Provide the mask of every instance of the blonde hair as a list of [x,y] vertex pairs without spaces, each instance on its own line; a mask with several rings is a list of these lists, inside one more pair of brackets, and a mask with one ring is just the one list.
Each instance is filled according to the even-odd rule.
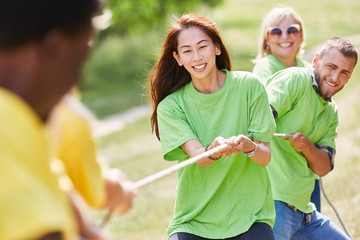
[[302,34],[302,41],[299,49],[296,56],[299,58],[301,57],[304,51],[305,41],[305,31],[303,21],[299,15],[290,7],[276,7],[271,10],[264,18],[261,26],[260,31],[258,46],[258,51],[256,59],[253,61],[255,62],[268,55],[271,54],[271,50],[267,48],[266,42],[268,38],[268,32],[270,28],[278,25],[283,19],[288,18],[293,19],[296,24],[299,24],[300,28],[300,34]]

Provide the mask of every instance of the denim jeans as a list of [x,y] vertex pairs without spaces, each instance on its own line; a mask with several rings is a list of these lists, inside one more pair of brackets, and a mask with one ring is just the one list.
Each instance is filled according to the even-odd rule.
[[317,212],[321,212],[321,207],[320,186],[319,181],[317,178],[315,181],[314,189],[311,195],[311,197],[310,201],[315,204]]
[[[272,230],[270,225],[261,222],[257,222],[252,225],[248,231],[244,233],[234,237],[228,238],[225,239],[227,240],[275,240]],[[191,234],[182,232],[178,232],[170,236],[169,240],[211,240],[206,238],[201,237]],[[210,239],[213,240],[217,240],[215,239]]]
[[[317,211],[315,211],[309,215],[302,212],[298,210],[295,211],[291,208],[285,203],[280,201],[274,201],[275,205],[276,213],[276,217],[275,224],[273,229],[275,236],[275,240],[301,240],[305,239],[322,240],[350,240],[350,238],[344,233],[332,222],[328,218]],[[312,220],[308,223],[307,220],[310,215]]]

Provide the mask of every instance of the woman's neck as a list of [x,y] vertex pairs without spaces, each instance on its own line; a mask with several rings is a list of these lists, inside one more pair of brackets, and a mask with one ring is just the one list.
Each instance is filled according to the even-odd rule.
[[194,87],[198,92],[206,94],[210,94],[216,92],[222,88],[225,82],[226,78],[226,73],[217,69],[215,70],[217,71],[213,71],[210,75],[205,78],[199,78],[201,79],[193,78],[192,79],[192,83]]
[[288,67],[292,67],[297,66],[297,64],[296,57],[287,58],[283,58],[276,56],[275,56],[278,60],[286,66]]

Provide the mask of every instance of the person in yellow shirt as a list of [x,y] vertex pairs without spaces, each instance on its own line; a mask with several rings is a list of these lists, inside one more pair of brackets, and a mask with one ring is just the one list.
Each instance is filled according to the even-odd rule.
[[92,135],[92,131],[91,127],[92,117],[82,105],[79,99],[79,95],[76,88],[73,88],[71,92],[65,96],[59,104],[54,109],[49,120],[48,125],[52,137],[52,141],[56,156],[64,163],[66,173],[70,179],[75,189],[89,206],[98,209],[108,209],[120,215],[125,213],[131,208],[133,199],[137,194],[136,190],[133,188],[132,184],[124,173],[118,169],[110,169],[105,161],[101,161],[101,157],[97,153],[97,145]]
[[82,66],[88,54],[88,41],[92,33],[91,19],[98,10],[100,5],[98,0],[54,0],[50,1],[44,0],[29,1],[25,0],[3,0],[0,4],[1,11],[0,20],[0,168],[0,239],[8,240],[27,239],[49,239],[53,240],[68,239],[78,239],[78,228],[76,215],[67,194],[58,186],[58,177],[51,171],[48,139],[45,133],[45,124],[52,109],[63,96],[80,79]]

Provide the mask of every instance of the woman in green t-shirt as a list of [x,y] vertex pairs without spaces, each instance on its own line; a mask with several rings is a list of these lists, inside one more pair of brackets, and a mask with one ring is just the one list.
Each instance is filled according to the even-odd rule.
[[[168,229],[169,240],[224,239],[274,239],[272,229],[275,215],[269,180],[265,167],[271,159],[269,142],[275,130],[275,125],[264,87],[254,75],[248,72],[231,72],[231,63],[228,53],[214,24],[208,19],[198,15],[189,14],[183,16],[174,23],[165,39],[161,56],[153,68],[149,80],[149,92],[153,108],[151,119],[152,128],[161,142],[164,159],[183,161],[220,145],[226,145],[225,149],[184,168],[178,171],[178,184],[174,215]],[[245,135],[252,134],[254,141]]]

